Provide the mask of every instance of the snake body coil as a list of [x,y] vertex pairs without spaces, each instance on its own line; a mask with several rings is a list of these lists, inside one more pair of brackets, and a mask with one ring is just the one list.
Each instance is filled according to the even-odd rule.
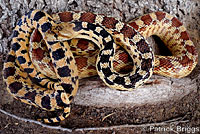
[[[16,98],[28,104],[40,107],[46,110],[52,111],[56,109],[64,109],[63,114],[57,117],[41,119],[46,123],[58,122],[65,119],[70,114],[70,103],[77,92],[78,84],[78,73],[74,58],[70,50],[67,40],[74,38],[80,38],[89,40],[96,44],[100,49],[97,59],[97,72],[105,83],[109,86],[114,88],[130,90],[139,86],[152,75],[152,71],[146,71],[153,69],[153,54],[150,47],[146,49],[148,51],[137,52],[139,53],[132,53],[138,51],[132,43],[148,45],[142,37],[142,36],[129,26],[119,22],[122,26],[121,28],[125,27],[132,31],[131,34],[121,34],[114,29],[109,33],[104,29],[106,25],[99,25],[99,23],[93,23],[83,20],[76,20],[72,22],[55,23],[55,21],[49,15],[42,11],[37,10],[33,10],[21,18],[14,31],[12,42],[12,48],[4,65],[4,79],[6,82],[8,91]],[[41,34],[46,44],[57,79],[52,79],[46,76],[35,67],[30,58],[29,51],[29,40],[32,33],[36,28]],[[132,58],[135,64],[133,71],[128,74],[120,74],[114,70],[112,60],[114,57],[116,44],[112,35],[115,32],[116,37],[123,41],[122,45],[128,52]],[[141,68],[142,62],[147,62],[152,61],[148,65]],[[148,56],[143,55],[147,52]],[[135,36],[136,40],[132,40]],[[138,60],[139,57],[142,60]]]
[[[98,74],[105,84],[112,88],[123,90],[131,90],[140,86],[150,78],[153,72],[161,75],[180,78],[189,74],[193,69],[197,63],[197,53],[193,44],[189,38],[185,28],[176,18],[166,13],[161,12],[157,12],[145,15],[127,24],[120,21],[114,18],[95,14],[88,12],[64,12],[56,14],[52,17],[42,11],[37,10],[33,10],[21,18],[14,30],[12,42],[12,48],[7,57],[4,67],[4,79],[7,85],[7,90],[16,98],[25,103],[39,107],[45,110],[53,111],[57,109],[63,109],[63,113],[58,117],[41,119],[46,123],[58,122],[65,119],[70,114],[70,104],[78,89],[78,75],[82,78]],[[145,39],[153,34],[159,36],[171,51],[174,56],[160,56],[156,55],[154,60],[154,55],[151,48]],[[119,73],[119,70],[123,69],[128,67],[128,73]],[[154,68],[155,61],[155,70]]]

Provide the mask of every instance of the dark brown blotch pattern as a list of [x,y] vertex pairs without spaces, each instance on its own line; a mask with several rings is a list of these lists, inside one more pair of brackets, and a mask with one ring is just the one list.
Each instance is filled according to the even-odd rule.
[[96,22],[95,21],[96,15],[90,12],[84,12],[86,13],[82,13],[80,19],[80,21],[92,23]]
[[120,31],[124,36],[124,38],[128,37],[129,39],[133,38],[136,33],[137,33],[134,29],[129,26],[125,24],[124,26]]
[[116,25],[118,22],[115,18],[109,17],[104,17],[103,22],[102,20],[102,25],[109,29],[114,29]]
[[73,20],[73,13],[69,12],[63,12],[58,14],[61,22],[68,22]]

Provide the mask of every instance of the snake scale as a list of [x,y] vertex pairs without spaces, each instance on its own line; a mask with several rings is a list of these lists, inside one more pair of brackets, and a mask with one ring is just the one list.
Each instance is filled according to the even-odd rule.
[[[65,119],[70,114],[70,104],[78,89],[78,79],[98,74],[105,84],[112,88],[123,90],[131,90],[140,86],[150,78],[153,72],[161,75],[178,78],[186,76],[193,70],[197,63],[197,52],[194,45],[188,35],[185,28],[180,21],[174,17],[164,12],[157,12],[148,14],[140,17],[126,24],[114,18],[96,14],[89,12],[65,12],[54,14],[53,17],[42,11],[38,10],[32,10],[21,18],[13,32],[12,47],[4,64],[4,79],[7,85],[7,90],[16,98],[25,103],[39,107],[45,110],[53,111],[57,109],[63,109],[63,113],[57,117],[40,119],[46,123],[60,122]],[[150,46],[145,39],[152,35],[158,35],[172,53],[173,56],[164,56],[154,55]],[[125,69],[128,67],[130,71],[127,73],[118,73],[121,68]]]

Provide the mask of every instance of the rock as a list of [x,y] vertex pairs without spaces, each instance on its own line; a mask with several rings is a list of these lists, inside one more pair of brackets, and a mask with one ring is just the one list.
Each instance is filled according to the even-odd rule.
[[79,89],[77,95],[74,100],[74,104],[79,105],[87,106],[104,107],[114,107],[112,108],[127,106],[125,107],[143,106],[141,105],[152,104],[156,104],[162,102],[167,102],[171,100],[179,100],[185,96],[192,92],[197,92],[198,86],[196,82],[196,79],[192,80],[191,78],[187,77],[181,79],[177,79],[173,78],[171,79],[164,77],[156,75],[153,75],[149,81],[143,86],[139,88],[132,91],[121,91],[109,88],[98,78],[100,77],[95,77],[81,80],[80,83]]

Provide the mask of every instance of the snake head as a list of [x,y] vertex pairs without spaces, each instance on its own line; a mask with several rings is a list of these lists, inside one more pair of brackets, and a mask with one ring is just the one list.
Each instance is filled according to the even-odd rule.
[[46,32],[45,35],[45,39],[49,41],[64,41],[69,40],[75,37],[76,35],[76,31],[75,33],[73,29],[75,25],[75,24],[67,22],[63,22],[51,27],[51,29]]

